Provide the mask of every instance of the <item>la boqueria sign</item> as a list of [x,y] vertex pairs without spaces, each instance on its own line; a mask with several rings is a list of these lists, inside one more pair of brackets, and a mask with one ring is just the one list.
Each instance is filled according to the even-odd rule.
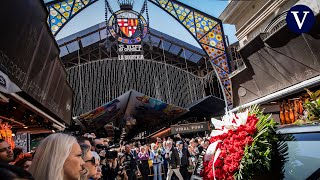
[[192,123],[188,124],[172,125],[171,128],[171,134],[177,134],[188,133],[204,131],[210,130],[209,123],[210,122],[202,122],[198,123]]

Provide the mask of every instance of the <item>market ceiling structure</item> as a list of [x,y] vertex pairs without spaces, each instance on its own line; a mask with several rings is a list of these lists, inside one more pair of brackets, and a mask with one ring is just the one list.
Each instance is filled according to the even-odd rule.
[[[224,111],[224,102],[222,92],[213,69],[210,64],[206,66],[205,55],[202,49],[196,47],[156,30],[152,29],[146,39],[152,38],[152,44],[147,44],[143,40],[144,60],[119,60],[117,57],[117,48],[114,44],[109,50],[105,48],[103,43],[106,37],[105,32],[105,23],[103,22],[64,38],[57,41],[60,48],[60,56],[61,60],[67,69],[68,81],[75,92],[73,114],[78,119],[77,124],[80,124],[84,130],[95,130],[99,132],[103,124],[114,122],[113,126],[118,127],[122,119],[129,116],[137,120],[135,128],[135,132],[143,132],[147,135],[155,131],[160,127],[169,126],[178,122],[181,120],[191,122],[195,122],[197,117],[203,121],[203,117],[217,116]],[[162,107],[170,107],[168,104],[188,110],[191,109],[188,113],[177,116],[163,116],[159,117],[152,108],[147,108],[147,112],[137,111],[133,113],[123,110],[116,113],[111,113],[114,106],[109,107],[110,103],[127,93],[137,91],[142,92],[156,100],[157,104],[161,102],[167,102]],[[128,127],[128,137],[133,137],[137,134],[130,132]],[[124,107],[128,100],[120,100]],[[128,107],[136,106],[137,104],[128,103]],[[106,113],[102,113],[102,109],[110,109]],[[152,127],[146,128],[146,124],[154,124]],[[168,80],[165,75],[165,71],[168,71]],[[146,114],[149,114],[149,118],[145,118]],[[84,118],[88,115],[89,118]],[[89,124],[92,122],[89,129]]]
[[[232,107],[232,92],[231,81],[229,78],[229,67],[226,49],[226,44],[223,31],[222,22],[218,19],[206,14],[175,0],[148,0],[168,13],[178,21],[182,26],[186,28],[189,32],[198,42],[208,57],[208,61],[210,61],[214,68],[219,78],[220,83],[223,88],[224,99],[226,100],[228,106]],[[57,0],[53,1],[45,1],[49,12],[48,24],[54,35],[55,35],[75,16],[84,9],[98,1],[96,0]]]
[[[139,91],[163,101],[182,107],[187,107],[194,102],[202,98],[206,95],[214,95],[216,98],[223,99],[223,95],[216,77],[212,68],[205,68],[204,54],[202,50],[184,42],[155,30],[151,29],[150,36],[153,42],[152,46],[144,44],[144,60],[118,60],[115,44],[110,51],[100,45],[105,41],[104,30],[104,22],[57,41],[59,43],[61,59],[67,69],[68,75],[68,81],[75,92],[73,116],[79,116],[96,108],[120,96],[124,93],[132,89]],[[199,71],[200,66],[204,66],[204,70]],[[210,108],[214,110],[215,106]]]

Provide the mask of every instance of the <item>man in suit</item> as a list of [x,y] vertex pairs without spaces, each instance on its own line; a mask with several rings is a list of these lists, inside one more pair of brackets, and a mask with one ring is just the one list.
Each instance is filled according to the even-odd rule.
[[180,168],[180,172],[182,175],[184,180],[188,180],[190,179],[188,169],[187,169],[189,165],[189,161],[190,155],[189,151],[185,148],[184,143],[182,141],[178,141],[177,144],[177,148],[181,161]]
[[167,147],[165,157],[167,160],[169,164],[168,172],[166,180],[170,180],[173,173],[174,172],[179,179],[179,180],[183,180],[183,178],[180,172],[180,169],[181,159],[177,148],[173,147],[173,146],[171,141],[167,141]]

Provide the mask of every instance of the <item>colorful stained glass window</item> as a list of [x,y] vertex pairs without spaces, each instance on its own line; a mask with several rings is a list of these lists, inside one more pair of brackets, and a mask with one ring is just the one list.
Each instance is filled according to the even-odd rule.
[[48,23],[51,30],[54,35],[56,35],[62,27],[65,24],[72,18],[76,15],[76,13],[80,11],[92,3],[96,2],[98,0],[67,0],[65,1],[56,3],[47,7],[49,11]]
[[209,57],[209,59],[216,68],[218,74],[223,86],[226,96],[229,105],[232,105],[232,94],[231,81],[228,77],[229,70],[228,61],[226,54],[224,35],[222,29],[222,22],[219,20],[210,16],[192,9],[178,2],[174,2],[166,0],[152,0],[155,4],[166,11],[174,17],[188,29],[200,44],[205,51]]

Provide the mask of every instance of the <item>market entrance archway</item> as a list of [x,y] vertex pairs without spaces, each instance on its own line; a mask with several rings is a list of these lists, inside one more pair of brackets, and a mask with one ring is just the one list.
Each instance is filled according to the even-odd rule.
[[[154,4],[169,14],[177,20],[181,25],[187,29],[189,33],[193,36],[208,56],[208,61],[210,61],[216,73],[223,91],[224,98],[227,106],[232,107],[232,87],[231,80],[229,77],[229,68],[227,50],[227,46],[223,30],[222,22],[218,19],[175,0],[147,0]],[[50,14],[48,20],[49,26],[54,35],[57,35],[62,28],[75,16],[85,8],[98,1],[99,0],[55,0],[46,4],[48,10]]]

